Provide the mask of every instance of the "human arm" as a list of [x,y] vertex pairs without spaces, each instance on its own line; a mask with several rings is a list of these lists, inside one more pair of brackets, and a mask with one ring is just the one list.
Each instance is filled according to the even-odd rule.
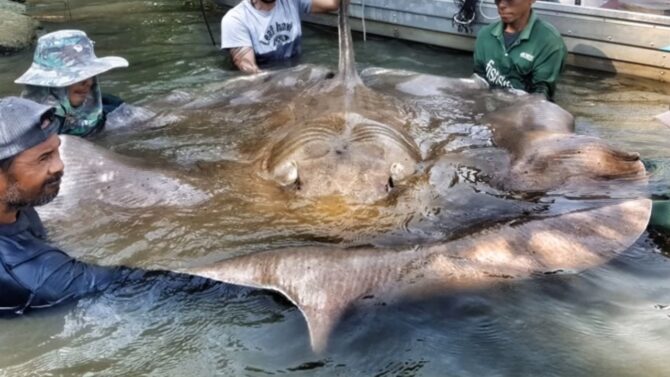
[[473,55],[474,64],[473,69],[473,73],[477,75],[486,80],[485,64],[484,57],[484,51],[481,33],[477,37],[475,44],[475,47]]
[[[324,13],[333,11],[337,11],[339,8],[340,0],[301,0],[301,2],[311,2],[311,13]],[[348,4],[349,0],[345,0],[345,3]]]
[[535,93],[544,95],[548,99],[553,101],[557,81],[565,67],[565,62],[567,55],[567,49],[561,40],[560,45],[545,49],[545,51],[537,57],[534,65],[530,82],[529,93]]
[[260,71],[256,62],[252,39],[251,40],[250,31],[239,16],[231,11],[224,16],[221,23],[221,48],[229,51],[233,64],[241,71],[247,73],[256,73]]
[[234,65],[242,72],[252,74],[261,72],[256,62],[254,50],[250,47],[240,47],[238,48],[231,48],[229,51]]
[[11,236],[0,235],[0,291],[4,292],[0,297],[0,309],[21,313],[24,309],[47,307],[105,289],[113,283],[123,281],[131,270],[120,267],[105,267],[92,265],[77,261],[59,249],[50,245],[45,241],[47,234],[39,217],[33,208],[26,208],[20,212],[17,221],[17,227],[25,230]]
[[14,266],[11,270],[17,281],[31,293],[25,308],[36,308],[49,307],[67,301],[73,300],[105,290],[113,284],[123,282],[133,270],[125,267],[107,267],[90,264],[78,261],[58,249],[48,248],[32,254],[28,259]]

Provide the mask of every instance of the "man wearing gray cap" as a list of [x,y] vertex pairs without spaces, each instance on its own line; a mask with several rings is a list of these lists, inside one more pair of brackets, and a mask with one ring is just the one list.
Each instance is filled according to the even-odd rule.
[[77,261],[59,249],[46,243],[46,232],[38,215],[33,207],[45,204],[54,199],[58,193],[64,168],[58,150],[60,143],[57,133],[59,126],[53,108],[15,97],[0,98],[0,293],[0,312],[22,313],[25,309],[47,307],[105,289],[114,283],[126,280],[133,270],[123,267],[103,267]]

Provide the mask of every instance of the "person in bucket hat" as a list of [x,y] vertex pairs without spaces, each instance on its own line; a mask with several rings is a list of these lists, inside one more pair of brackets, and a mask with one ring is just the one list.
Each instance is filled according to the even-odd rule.
[[96,57],[92,42],[82,30],[61,30],[41,36],[38,41],[32,65],[15,83],[26,85],[21,97],[56,107],[56,115],[64,119],[59,133],[86,136],[96,133],[104,127],[106,115],[124,102],[114,96],[103,96],[96,76],[112,69],[129,66],[126,59],[119,57]]

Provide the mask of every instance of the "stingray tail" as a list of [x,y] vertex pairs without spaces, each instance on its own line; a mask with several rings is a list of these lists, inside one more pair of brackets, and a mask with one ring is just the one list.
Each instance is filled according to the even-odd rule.
[[339,21],[338,25],[339,31],[339,76],[346,82],[355,84],[360,82],[360,79],[356,71],[352,37],[349,22],[349,17],[348,0],[340,0],[339,15]]

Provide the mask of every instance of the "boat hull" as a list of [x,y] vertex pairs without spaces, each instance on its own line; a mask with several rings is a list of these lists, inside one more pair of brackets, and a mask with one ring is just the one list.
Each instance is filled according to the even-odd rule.
[[[554,25],[562,34],[569,52],[568,64],[576,67],[643,77],[666,82],[670,81],[670,17],[662,14],[643,13],[614,9],[587,7],[558,3],[536,2],[534,8],[539,17]],[[497,11],[492,0],[484,0],[477,8],[477,18],[466,31],[451,20],[459,10],[453,0],[411,0],[407,1],[385,0],[351,0],[350,11],[352,29],[372,34],[473,52],[476,34],[486,24],[497,21]],[[304,22],[336,27],[337,19],[335,14],[305,15]],[[214,0],[217,4],[230,7],[236,5],[241,0]]]

